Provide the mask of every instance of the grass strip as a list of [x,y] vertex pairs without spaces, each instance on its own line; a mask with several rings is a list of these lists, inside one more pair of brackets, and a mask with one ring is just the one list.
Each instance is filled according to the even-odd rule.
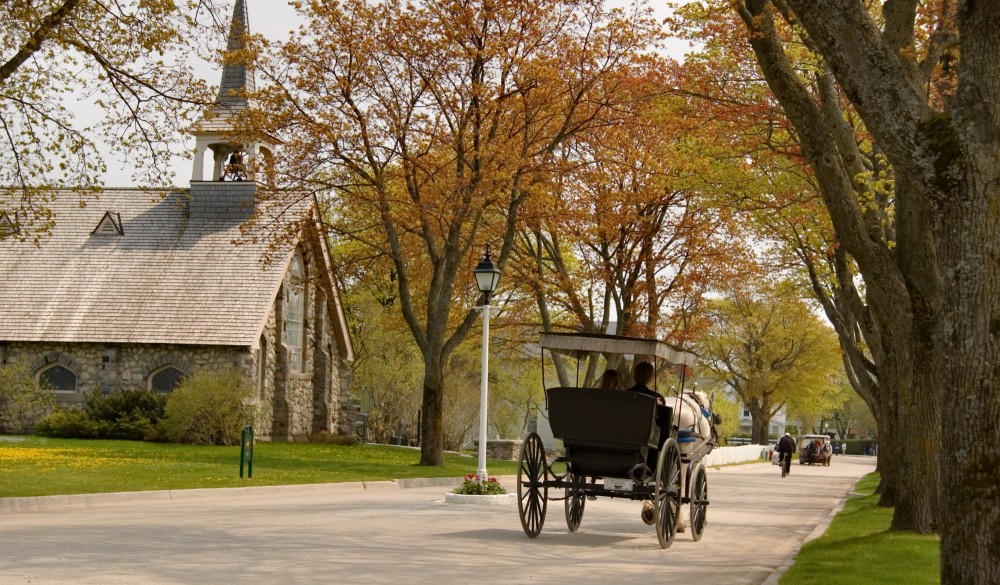
[[[253,478],[239,478],[240,446],[216,447],[132,441],[61,439],[37,437],[0,437],[0,497],[23,497],[93,493],[373,481],[421,477],[460,477],[476,471],[477,458],[446,453],[444,467],[418,466],[420,452],[411,448],[366,444],[346,445],[256,442],[253,455]],[[517,473],[517,462],[489,460],[487,468],[491,475],[513,475]]]
[[896,585],[904,583],[908,585],[938,585],[940,581],[939,537],[900,531],[889,531],[893,509],[877,507],[878,495],[873,494],[879,483],[879,473],[872,473],[861,479],[854,490],[860,496],[849,499],[823,536],[804,545],[793,564],[780,580],[780,585]]

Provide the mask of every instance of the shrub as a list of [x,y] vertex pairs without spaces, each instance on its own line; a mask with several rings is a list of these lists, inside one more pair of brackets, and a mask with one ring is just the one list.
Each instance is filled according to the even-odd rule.
[[85,397],[85,410],[80,410],[75,408],[58,410],[39,422],[35,432],[41,435],[66,438],[85,438],[139,440],[154,440],[159,436],[157,424],[163,417],[167,398],[149,390],[121,390],[105,395],[97,391],[88,392]]
[[88,393],[85,400],[86,410],[94,420],[112,422],[124,419],[139,417],[145,418],[156,424],[163,418],[167,397],[151,390],[120,390],[109,394],[103,394],[95,392]]
[[25,434],[31,433],[39,421],[55,409],[55,399],[50,390],[38,383],[24,364],[17,363],[0,367],[0,433]]
[[87,394],[85,402],[87,415],[99,425],[99,438],[122,439],[133,440],[154,439],[158,436],[157,425],[164,417],[167,397],[150,390],[120,390],[106,395],[96,391]]
[[199,370],[184,380],[168,397],[165,417],[160,426],[163,435],[170,441],[208,445],[236,445],[240,443],[243,425],[254,423],[257,417],[257,408],[254,397],[255,389],[243,379],[236,370],[214,372]]
[[39,421],[35,428],[35,433],[44,436],[66,438],[98,438],[101,433],[101,424],[91,419],[87,413],[76,408],[59,408]]

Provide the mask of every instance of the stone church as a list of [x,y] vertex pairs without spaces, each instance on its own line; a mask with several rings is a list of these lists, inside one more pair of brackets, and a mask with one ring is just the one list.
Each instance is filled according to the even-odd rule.
[[[293,441],[321,431],[353,433],[354,416],[350,398],[353,349],[315,199],[304,195],[295,203],[264,203],[260,195],[266,187],[241,162],[267,159],[271,150],[268,144],[234,144],[226,137],[230,118],[250,106],[242,90],[253,90],[253,73],[241,66],[225,65],[217,103],[195,128],[196,152],[190,189],[105,189],[82,207],[79,193],[58,191],[48,206],[54,213],[55,227],[37,243],[19,237],[17,220],[0,211],[0,365],[20,362],[55,391],[59,402],[79,404],[85,392],[143,388],[168,393],[195,370],[237,369],[254,385],[264,416],[257,430],[258,437]],[[248,28],[244,0],[235,4],[228,49],[238,49]],[[284,230],[295,225],[292,238],[276,239],[271,234]]]

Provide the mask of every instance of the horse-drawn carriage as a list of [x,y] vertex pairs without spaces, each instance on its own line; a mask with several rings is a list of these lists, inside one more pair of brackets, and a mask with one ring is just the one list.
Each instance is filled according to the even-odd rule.
[[553,437],[562,441],[564,454],[548,462],[546,447],[537,433],[529,433],[521,447],[517,485],[520,520],[525,533],[533,539],[539,535],[545,520],[548,500],[564,500],[568,529],[575,532],[580,526],[588,497],[622,498],[644,502],[643,520],[654,525],[661,548],[669,548],[680,526],[682,505],[689,504],[690,532],[695,541],[699,540],[705,527],[708,501],[708,479],[703,459],[717,444],[710,399],[684,390],[684,372],[695,363],[695,355],[655,340],[605,335],[551,334],[541,334],[542,355],[547,351],[578,359],[577,379],[581,359],[595,353],[607,356],[641,356],[660,368],[681,366],[680,389],[675,397],[668,396],[664,406],[653,396],[637,392],[563,386],[546,389],[546,401]]
[[829,435],[816,434],[807,434],[801,436],[798,441],[799,464],[820,464],[825,466],[829,466],[832,459],[833,449]]

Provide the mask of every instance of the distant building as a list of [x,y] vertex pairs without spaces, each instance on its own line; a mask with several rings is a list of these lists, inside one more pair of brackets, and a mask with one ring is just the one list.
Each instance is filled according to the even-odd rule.
[[[783,408],[770,420],[768,434],[772,437],[783,435],[786,431],[787,422],[785,409]],[[741,402],[737,404],[740,414],[738,435],[748,436],[752,435],[752,418],[749,409],[745,407]]]
[[[48,205],[55,213],[55,227],[37,244],[17,238],[17,221],[0,212],[0,366],[18,361],[28,364],[34,375],[51,386],[62,403],[80,403],[86,390],[150,389],[168,393],[193,371],[235,368],[255,384],[265,420],[257,435],[276,440],[294,440],[319,431],[353,433],[354,411],[350,401],[353,348],[314,198],[306,197],[287,208],[262,203],[259,194],[266,186],[248,174],[244,162],[271,153],[267,144],[234,144],[227,136],[231,117],[249,105],[240,91],[253,88],[253,75],[241,66],[224,66],[220,94],[212,115],[195,127],[196,156],[190,189],[107,189],[81,208],[79,194],[59,191]],[[245,0],[235,2],[229,48],[238,49],[247,30]],[[297,233],[284,242],[262,233],[240,233],[254,214],[257,228],[297,225]],[[205,181],[204,156],[213,153],[210,175]]]

